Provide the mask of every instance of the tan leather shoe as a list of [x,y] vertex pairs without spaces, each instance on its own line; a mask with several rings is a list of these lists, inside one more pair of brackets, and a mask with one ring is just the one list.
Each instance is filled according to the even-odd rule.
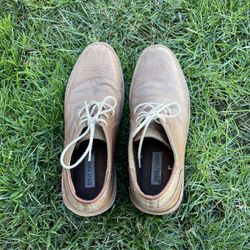
[[65,121],[65,147],[61,155],[60,162],[63,167],[62,180],[62,193],[64,202],[69,209],[80,216],[93,216],[101,213],[105,211],[111,206],[114,201],[116,193],[116,178],[113,160],[116,138],[122,110],[124,90],[122,73],[119,60],[113,49],[108,45],[104,43],[94,43],[86,48],[79,57],[74,67],[68,82],[65,97],[64,111]]
[[189,94],[186,82],[180,66],[174,54],[167,48],[161,45],[154,45],[144,50],[139,59],[136,66],[130,91],[130,112],[131,113],[129,147],[130,196],[135,206],[142,211],[150,214],[161,215],[175,211],[179,206],[181,202],[183,194],[184,178],[184,159],[189,123]]

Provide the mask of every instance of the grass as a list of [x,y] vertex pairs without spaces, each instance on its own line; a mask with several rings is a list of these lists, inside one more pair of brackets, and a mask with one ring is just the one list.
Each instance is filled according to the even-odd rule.
[[[250,4],[248,0],[161,1],[131,0],[110,1],[40,0],[0,0],[0,7],[0,249],[7,249],[234,249],[249,249],[250,227],[250,193],[249,150],[250,56]],[[104,41],[113,46],[120,58],[124,74],[127,98],[134,67],[140,52],[150,44],[161,43],[172,49],[180,61],[189,86],[191,98],[191,122],[186,157],[184,202],[176,213],[161,217],[152,216],[141,213],[131,204],[128,193],[127,145],[129,124],[128,99],[126,103],[120,130],[116,161],[118,177],[118,192],[116,201],[112,208],[104,214],[90,219],[81,218],[68,211],[62,202],[60,187],[61,167],[59,163],[59,155],[63,148],[63,100],[66,83],[73,66],[79,54],[86,46],[95,41]]]

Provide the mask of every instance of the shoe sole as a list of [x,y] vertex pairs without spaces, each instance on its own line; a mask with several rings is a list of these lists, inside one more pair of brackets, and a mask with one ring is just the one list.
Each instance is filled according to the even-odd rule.
[[[131,191],[129,192],[130,194],[130,198],[135,207],[139,210],[145,213],[153,215],[165,215],[170,214],[176,211],[180,206],[182,202],[183,198],[183,193],[184,189],[183,188],[183,184],[181,184],[181,189],[178,195],[178,199],[176,203],[170,208],[164,209],[164,206],[158,208],[159,211],[156,211],[156,209],[152,209],[152,210],[147,207],[143,206],[143,204],[137,202],[134,198]],[[168,205],[168,204],[169,203],[165,204]],[[174,195],[176,195],[175,193]]]
[[115,200],[116,196],[117,189],[117,185],[116,174],[114,177],[113,190],[111,191],[111,195],[107,198],[106,202],[101,208],[96,210],[92,212],[84,212],[81,210],[72,205],[69,198],[68,198],[65,186],[64,185],[63,176],[62,179],[62,194],[64,203],[69,210],[78,215],[84,217],[91,217],[96,216],[105,212],[112,206]]

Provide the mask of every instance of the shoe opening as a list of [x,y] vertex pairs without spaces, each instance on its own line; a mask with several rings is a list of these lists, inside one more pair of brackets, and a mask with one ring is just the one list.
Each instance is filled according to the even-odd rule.
[[141,190],[144,194],[153,196],[159,194],[166,186],[171,175],[174,164],[174,155],[170,145],[169,141],[166,136],[165,140],[166,144],[154,138],[144,138],[141,153],[141,167],[139,167],[137,155],[139,145],[139,141],[134,141],[134,157],[136,164],[137,181],[139,186]]
[[[104,184],[104,180],[107,167],[107,149],[106,142],[102,141],[103,140],[93,139],[93,145],[91,155],[91,159],[89,162],[87,156],[81,163],[71,170],[71,176],[76,193],[79,198],[86,200],[90,200],[94,199],[98,196],[102,189]],[[89,142],[89,140],[85,140],[76,145],[71,160],[71,164],[73,164],[82,156],[83,152],[85,152]]]

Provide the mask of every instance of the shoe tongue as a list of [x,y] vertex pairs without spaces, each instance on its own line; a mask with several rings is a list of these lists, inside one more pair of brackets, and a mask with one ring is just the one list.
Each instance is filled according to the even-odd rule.
[[[149,125],[146,131],[144,138],[152,138],[161,142],[165,145],[170,149],[172,149],[171,148],[168,141],[166,133],[163,127],[159,124],[155,122]],[[143,127],[140,132],[135,136],[134,141],[139,141],[141,138],[142,133],[143,129]]]
[[[106,141],[103,129],[100,125],[96,125],[94,135],[94,139],[96,139],[106,142]],[[82,142],[90,139],[90,135],[89,132],[86,136],[79,141],[78,140],[77,145],[80,145]]]

